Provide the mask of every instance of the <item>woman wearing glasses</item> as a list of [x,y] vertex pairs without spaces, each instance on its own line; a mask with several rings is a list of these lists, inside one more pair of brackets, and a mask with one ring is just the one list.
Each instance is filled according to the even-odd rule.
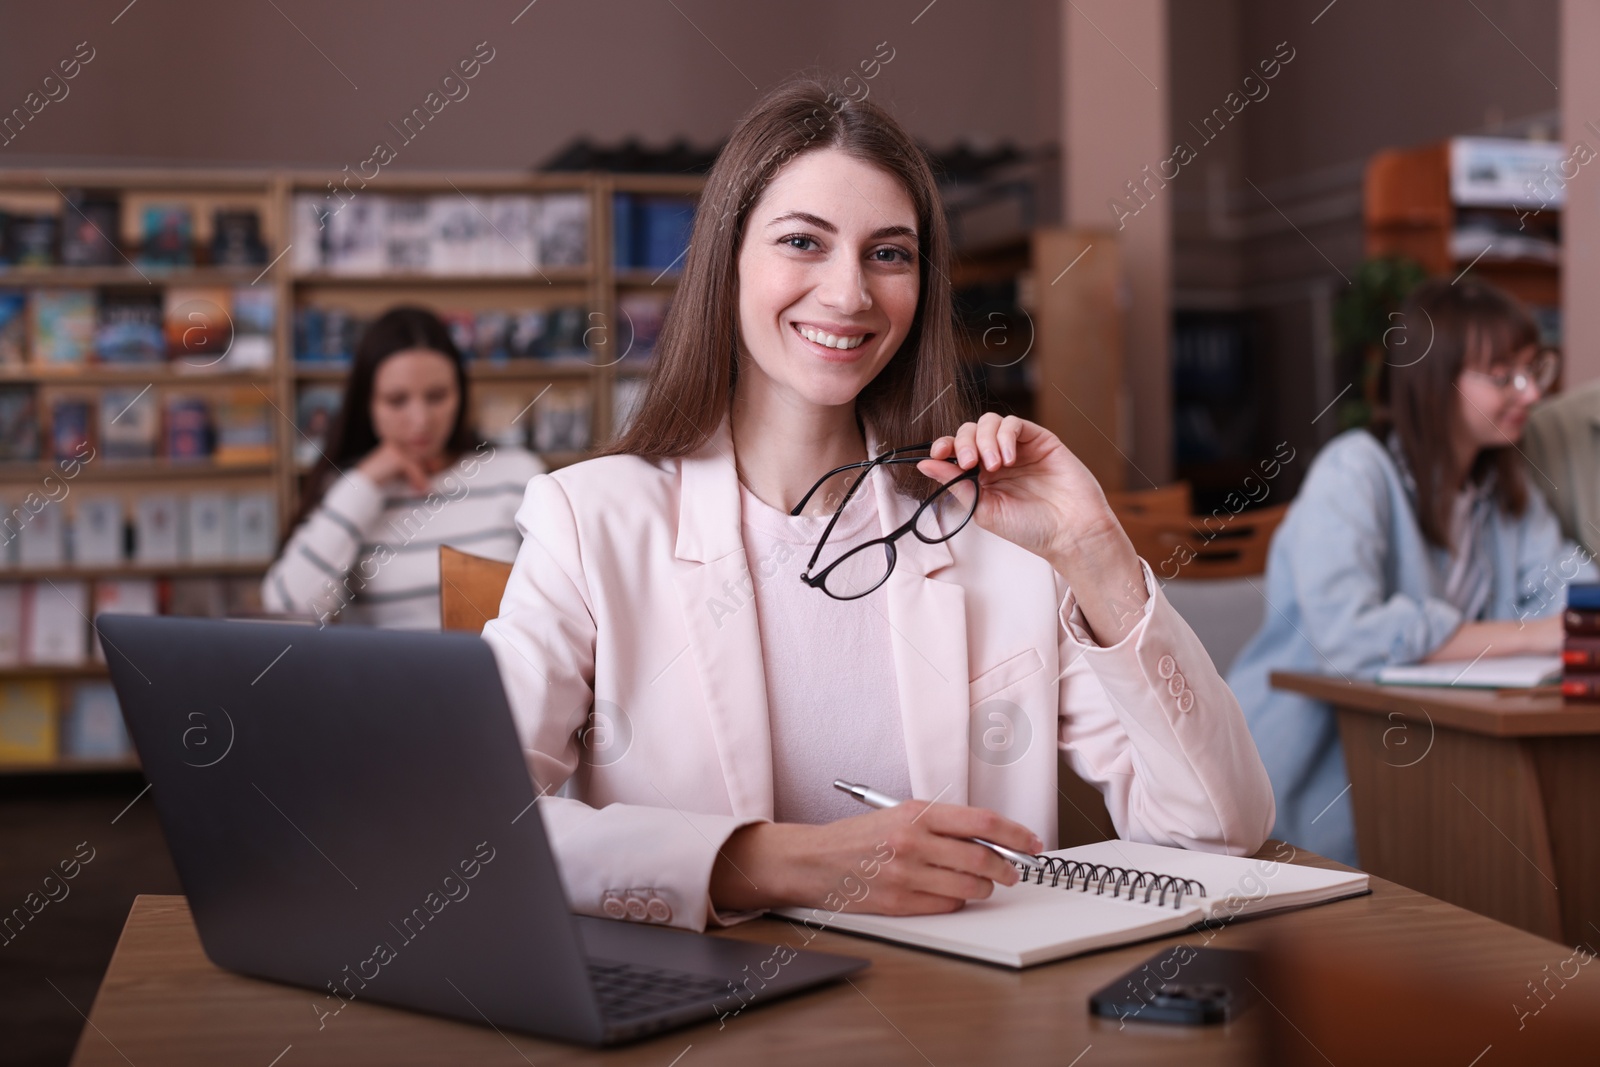
[[[849,885],[854,908],[891,913],[947,911],[1017,880],[1016,868],[966,837],[1032,853],[1055,845],[1058,751],[1102,790],[1120,833],[1132,839],[1239,854],[1259,848],[1273,819],[1270,788],[1237,704],[1197,639],[1162,596],[1083,464],[1041,426],[991,413],[972,421],[959,383],[943,208],[925,156],[887,113],[803,80],[771,92],[739,123],[709,176],[647,391],[629,430],[603,456],[531,481],[519,519],[525,538],[497,618],[487,628],[540,792],[542,812],[575,910],[699,928],[785,904],[823,906]],[[832,785],[841,777],[912,802],[870,813]]]
[[[1229,675],[1272,779],[1278,808],[1274,835],[1349,864],[1357,863],[1346,770],[1334,714],[1327,704],[1269,687],[1272,670],[1299,670],[1370,679],[1384,665],[1520,654],[1555,654],[1561,649],[1565,583],[1596,573],[1585,552],[1566,539],[1517,448],[1530,408],[1557,380],[1560,360],[1553,351],[1539,349],[1536,323],[1514,299],[1485,283],[1469,280],[1426,282],[1413,293],[1389,337],[1389,411],[1370,428],[1347,431],[1321,450],[1273,541],[1265,580],[1268,608],[1262,628],[1240,654]],[[1390,761],[1400,765],[1421,756],[1426,739],[1415,738]]]

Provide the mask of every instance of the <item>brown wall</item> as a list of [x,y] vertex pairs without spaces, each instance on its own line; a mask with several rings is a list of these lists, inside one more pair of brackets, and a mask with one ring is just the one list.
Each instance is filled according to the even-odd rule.
[[[911,0],[863,3],[846,0],[538,0],[512,25],[522,0],[434,2],[140,0],[111,24],[127,0],[97,0],[92,4],[6,4],[0,16],[0,109],[9,110],[83,40],[96,50],[63,101],[48,105],[20,138],[0,151],[0,167],[42,162],[355,166],[384,138],[401,148],[395,167],[513,169],[534,165],[579,135],[608,141],[634,135],[658,142],[680,134],[702,144],[718,141],[758,93],[798,69],[816,66],[848,73],[886,40],[896,54],[870,86],[922,140],[941,148],[963,137],[1013,140],[1027,147],[1054,142],[1059,124],[1056,5],[1048,0],[1006,0],[1004,18],[981,0]],[[465,99],[447,105],[416,140],[402,148],[386,124],[411,110],[482,40],[495,50]]]

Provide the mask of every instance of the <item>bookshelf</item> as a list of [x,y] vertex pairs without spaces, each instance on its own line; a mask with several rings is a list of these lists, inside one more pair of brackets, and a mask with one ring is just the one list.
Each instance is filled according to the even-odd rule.
[[[28,392],[36,415],[37,456],[21,458],[0,450],[0,499],[8,511],[48,478],[64,481],[52,415],[56,401],[81,398],[95,417],[108,391],[156,403],[162,426],[154,455],[114,459],[104,453],[99,425],[89,432],[95,457],[76,466],[65,493],[45,506],[69,526],[81,500],[114,499],[131,527],[140,497],[257,493],[271,499],[273,551],[297,508],[304,472],[300,402],[305,389],[340,390],[349,371],[346,361],[304,361],[302,319],[332,310],[358,323],[398,303],[421,303],[469,331],[487,315],[529,313],[551,322],[559,309],[579,309],[577,343],[558,353],[468,354],[474,418],[484,432],[536,446],[532,425],[547,391],[566,391],[562,447],[537,449],[552,468],[578,461],[616,433],[622,414],[616,394],[638,386],[648,370],[649,315],[663,310],[675,288],[677,263],[642,266],[617,259],[616,198],[684,205],[689,213],[703,183],[701,177],[591,173],[391,173],[329,201],[329,174],[304,171],[57,170],[0,170],[0,226],[54,217],[56,262],[35,265],[0,262],[0,293],[90,292],[99,315],[108,294],[237,291],[268,293],[273,310],[268,359],[245,368],[209,354],[136,363],[85,360],[45,364],[26,331],[21,358],[0,358],[0,393]],[[568,239],[581,230],[582,262],[547,263],[537,255],[480,265],[452,261],[450,270],[328,261],[328,243],[318,229],[309,230],[317,254],[307,255],[303,210],[313,201],[362,207],[370,219],[394,203],[446,202],[456,213],[531,199],[542,206],[545,197],[564,197]],[[23,564],[14,543],[0,549],[0,590],[30,588],[36,597],[56,596],[51,585],[84,587],[80,607],[93,614],[96,582],[150,584],[159,610],[199,614],[259,610],[258,587],[273,552],[246,559],[124,558],[79,562],[65,549],[60,557]],[[28,662],[28,649],[6,649],[6,617],[0,616],[0,774],[128,769],[130,758],[71,755],[62,743],[69,711],[83,686],[105,687],[106,667],[87,654],[73,663]],[[271,412],[269,449],[246,463],[166,455],[168,397],[220,402],[254,398]],[[67,196],[117,202],[113,247],[94,265],[63,265],[61,235],[86,215],[108,229],[106,215],[76,213]],[[156,265],[145,260],[147,220],[168,205],[187,205],[191,262]],[[254,213],[261,248],[254,262],[221,266],[207,254],[225,220],[217,211]],[[30,717],[49,736],[21,756],[5,744],[7,730],[28,730]],[[530,428],[482,425],[519,411]],[[329,234],[351,239],[343,219],[328,226]],[[0,249],[14,251],[7,229],[0,231]]]
[[1363,204],[1366,256],[1402,256],[1416,260],[1432,276],[1454,277],[1466,269],[1520,298],[1534,310],[1549,343],[1559,343],[1560,273],[1559,258],[1564,181],[1563,148],[1558,144],[1495,138],[1457,138],[1420,147],[1380,151],[1369,160],[1364,177]]

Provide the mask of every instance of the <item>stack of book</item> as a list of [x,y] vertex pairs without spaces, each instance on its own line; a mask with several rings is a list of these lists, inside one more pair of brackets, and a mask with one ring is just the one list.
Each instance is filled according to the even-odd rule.
[[1563,674],[1561,682],[1562,696],[1567,700],[1600,702],[1600,584],[1574,584],[1567,587],[1567,606],[1564,616],[1565,635],[1562,656]]

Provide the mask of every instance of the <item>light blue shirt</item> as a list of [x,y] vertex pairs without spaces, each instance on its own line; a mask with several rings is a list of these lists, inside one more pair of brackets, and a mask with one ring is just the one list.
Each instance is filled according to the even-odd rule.
[[[1321,673],[1370,681],[1384,665],[1417,663],[1445,642],[1465,618],[1443,594],[1450,553],[1426,542],[1417,522],[1407,479],[1384,446],[1366,430],[1356,429],[1334,438],[1316,458],[1271,545],[1265,578],[1264,624],[1242,651],[1228,675],[1273,784],[1278,809],[1274,836],[1344,863],[1357,864],[1347,775],[1335,716],[1329,704],[1269,687],[1268,675],[1273,670]],[[1492,567],[1491,589],[1480,619],[1536,619],[1564,610],[1567,583],[1596,580],[1597,568],[1585,552],[1565,537],[1537,485],[1539,474],[1527,470],[1528,503],[1520,518],[1495,507],[1477,543]],[[1414,759],[1407,751],[1394,760]]]

